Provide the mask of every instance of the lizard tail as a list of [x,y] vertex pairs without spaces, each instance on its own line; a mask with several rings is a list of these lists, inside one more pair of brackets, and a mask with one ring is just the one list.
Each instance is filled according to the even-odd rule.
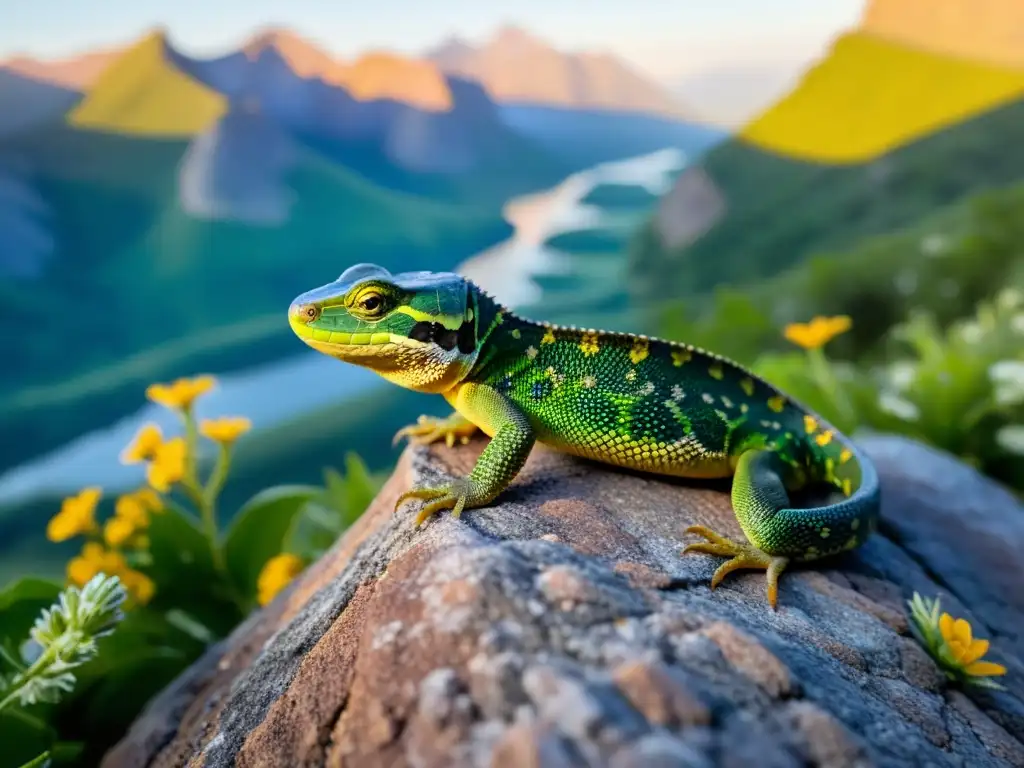
[[732,503],[736,516],[749,540],[766,554],[798,560],[811,560],[856,548],[877,528],[880,502],[879,480],[872,461],[854,444],[844,438],[839,438],[813,452],[810,473],[813,479],[826,482],[842,493],[843,497],[833,503],[812,507],[794,507],[787,489],[796,489],[806,482],[806,473],[798,471],[775,451],[762,449],[748,450],[739,457],[732,487]]

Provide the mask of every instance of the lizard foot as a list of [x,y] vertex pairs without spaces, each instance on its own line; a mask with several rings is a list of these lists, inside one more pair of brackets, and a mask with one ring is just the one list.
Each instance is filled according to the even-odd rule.
[[685,532],[701,536],[708,541],[688,544],[681,553],[695,552],[730,558],[715,571],[710,584],[712,589],[718,586],[726,575],[734,571],[744,569],[762,569],[766,571],[767,585],[767,600],[774,610],[777,605],[778,581],[780,575],[789,563],[787,558],[768,555],[749,543],[739,543],[718,534],[705,526],[695,525],[687,528]]
[[445,509],[451,509],[453,517],[457,519],[465,508],[468,500],[472,494],[472,488],[470,482],[464,479],[456,479],[448,484],[434,488],[413,488],[400,495],[395,505],[396,512],[404,501],[415,498],[426,502],[418,514],[413,526],[418,527],[433,515]]
[[444,439],[448,447],[453,447],[457,439],[462,444],[466,444],[479,428],[456,412],[445,418],[440,418],[423,415],[419,417],[416,424],[406,426],[399,430],[393,438],[393,445],[398,443],[402,439],[408,437],[411,443],[419,445],[427,445]]

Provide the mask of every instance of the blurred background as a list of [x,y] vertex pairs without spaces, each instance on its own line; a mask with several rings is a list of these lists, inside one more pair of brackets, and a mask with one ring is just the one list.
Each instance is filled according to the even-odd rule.
[[[361,261],[397,270],[460,270],[527,317],[683,339],[734,356],[849,428],[899,431],[953,452],[1019,492],[1024,486],[1024,9],[1019,0],[734,0],[708,2],[528,0],[510,3],[381,0],[365,6],[310,0],[158,4],[150,0],[108,0],[87,4],[21,3],[0,27],[0,328],[0,581],[27,571],[59,577],[74,546],[47,543],[45,525],[65,496],[94,483],[111,495],[138,486],[144,471],[116,457],[144,421],[174,429],[174,417],[143,398],[147,384],[200,373],[217,374],[220,388],[199,404],[202,416],[243,412],[255,426],[240,445],[225,508],[274,482],[315,482],[355,450],[373,471],[386,471],[399,456],[390,436],[421,413],[446,414],[443,400],[410,393],[306,349],[287,329],[289,300]],[[782,329],[817,315],[849,315],[853,328],[829,345],[835,374],[826,387]]]

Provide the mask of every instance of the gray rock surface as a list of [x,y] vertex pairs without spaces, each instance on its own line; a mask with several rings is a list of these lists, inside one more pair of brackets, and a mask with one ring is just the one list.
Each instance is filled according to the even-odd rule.
[[[612,766],[1024,766],[1024,572],[1024,509],[1016,499],[951,459],[899,438],[871,437],[862,442],[883,475],[885,525],[864,547],[820,568],[784,573],[777,613],[766,606],[763,573],[732,575],[713,593],[707,585],[718,558],[680,554],[685,526],[700,522],[739,534],[724,490],[615,471],[538,448],[513,486],[493,507],[468,512],[458,522],[444,513],[418,532],[411,529],[412,505],[392,514],[394,499],[412,483],[467,471],[484,444],[407,450],[388,484],[358,524],[269,607],[255,615],[154,702],[105,761],[106,768],[134,766]],[[993,639],[990,657],[1009,666],[1006,693],[953,690],[909,634],[904,603],[915,589],[971,620],[978,634]]]

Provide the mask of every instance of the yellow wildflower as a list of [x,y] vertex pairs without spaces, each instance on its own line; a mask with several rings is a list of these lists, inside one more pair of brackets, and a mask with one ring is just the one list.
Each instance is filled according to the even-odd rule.
[[169,491],[171,486],[183,478],[186,469],[187,445],[185,439],[179,436],[171,439],[161,445],[147,469],[147,479],[150,485],[159,492],[165,493]]
[[955,619],[947,613],[940,613],[939,601],[923,598],[916,591],[910,603],[912,627],[922,644],[950,680],[978,686],[999,689],[999,685],[988,678],[1006,674],[1006,668],[999,664],[981,659],[989,648],[989,640],[974,638],[970,623],[963,619]]
[[214,419],[207,419],[202,421],[199,426],[199,430],[202,435],[213,441],[227,445],[234,443],[240,436],[251,429],[251,421],[244,417],[226,417]]
[[155,582],[147,576],[141,572],[133,569],[128,568],[119,574],[122,582],[132,602],[138,605],[145,605],[152,599],[156,590]]
[[192,378],[180,378],[169,384],[158,383],[150,385],[146,391],[147,398],[156,403],[174,410],[188,410],[198,397],[210,391],[216,384],[215,377],[207,375],[203,375]]
[[147,527],[149,523],[149,510],[135,493],[120,495],[115,504],[115,519],[123,521],[134,529]]
[[954,619],[949,613],[942,613],[939,622],[940,632],[952,657],[968,675],[983,677],[1004,675],[1007,669],[999,664],[982,660],[990,645],[989,640],[973,638],[971,624],[964,619]]
[[296,576],[303,570],[303,561],[298,557],[289,553],[283,553],[269,559],[262,568],[258,578],[258,600],[260,605],[266,605]]
[[159,426],[153,423],[147,423],[141,427],[132,442],[122,453],[120,459],[123,464],[133,464],[151,460],[164,440]]
[[106,549],[100,544],[96,542],[87,542],[79,555],[70,560],[67,567],[67,575],[70,582],[78,586],[82,586],[99,573],[103,573],[113,576],[121,576],[127,568],[127,562],[120,553]]
[[101,487],[87,487],[74,496],[66,498],[63,502],[60,511],[48,522],[46,534],[48,539],[53,542],[62,542],[80,534],[90,533],[96,531],[95,511],[102,494]]
[[161,513],[164,509],[164,503],[158,494],[150,488],[142,488],[134,492],[134,496],[147,511],[155,513]]
[[114,547],[119,547],[126,543],[136,533],[137,527],[132,520],[123,517],[115,516],[105,522],[103,532],[104,539],[109,546]]
[[843,315],[830,317],[816,316],[808,323],[793,323],[786,326],[784,330],[784,335],[786,339],[795,344],[806,349],[817,349],[823,346],[835,337],[849,330],[853,325],[850,317]]

